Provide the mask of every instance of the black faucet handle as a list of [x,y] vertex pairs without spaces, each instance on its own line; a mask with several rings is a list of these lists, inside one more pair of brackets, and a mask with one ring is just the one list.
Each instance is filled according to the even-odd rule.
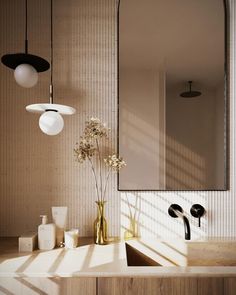
[[199,228],[201,226],[201,222],[200,221],[201,217],[205,214],[205,209],[202,205],[198,204],[195,204],[191,207],[190,211],[191,215],[196,218],[198,218],[198,224]]

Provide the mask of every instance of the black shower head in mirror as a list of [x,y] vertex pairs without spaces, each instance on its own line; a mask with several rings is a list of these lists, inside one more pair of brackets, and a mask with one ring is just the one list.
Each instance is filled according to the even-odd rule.
[[192,81],[188,81],[189,85],[189,91],[185,92],[183,92],[179,95],[182,97],[187,98],[191,98],[200,96],[202,93],[198,91],[192,91],[191,86],[192,88]]

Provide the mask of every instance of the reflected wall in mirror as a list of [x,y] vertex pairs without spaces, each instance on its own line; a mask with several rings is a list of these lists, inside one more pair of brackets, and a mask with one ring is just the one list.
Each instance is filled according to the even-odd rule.
[[225,23],[225,5],[223,0],[184,0],[180,1],[166,0],[120,0],[119,7],[119,114],[118,118],[119,130],[118,148],[127,163],[126,169],[120,172],[118,182],[118,190],[226,190],[226,116]]

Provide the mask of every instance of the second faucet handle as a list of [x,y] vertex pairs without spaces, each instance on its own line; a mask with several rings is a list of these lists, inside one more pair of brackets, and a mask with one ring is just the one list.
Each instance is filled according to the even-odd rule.
[[198,225],[200,228],[201,224],[200,221],[201,217],[205,214],[205,209],[202,205],[198,204],[194,204],[191,208],[190,211],[191,215],[196,218],[198,218]]

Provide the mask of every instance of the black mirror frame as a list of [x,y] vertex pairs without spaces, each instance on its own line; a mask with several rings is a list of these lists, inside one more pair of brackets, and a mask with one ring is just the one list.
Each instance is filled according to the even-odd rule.
[[[176,191],[181,192],[189,191],[193,192],[202,191],[228,191],[230,186],[229,174],[230,168],[230,155],[229,157],[230,151],[229,147],[230,135],[230,131],[229,122],[230,118],[229,113],[230,101],[229,97],[230,85],[229,86],[230,79],[229,75],[230,63],[230,51],[229,53],[230,48],[229,44],[230,40],[230,28],[229,9],[230,5],[229,4],[229,0],[223,0],[224,8],[224,53],[225,57],[224,68],[224,101],[225,99],[224,106],[224,189],[193,190],[151,190],[143,189],[145,190],[135,189],[131,189],[127,190],[123,189],[120,189],[119,184],[120,184],[119,177],[119,171],[117,174],[117,190],[122,192],[133,192],[137,191],[148,192],[152,192],[156,191],[163,192],[171,192]],[[121,0],[118,0],[117,11],[117,44],[116,42],[117,48],[117,152],[119,156],[119,94],[119,34],[120,4]]]

